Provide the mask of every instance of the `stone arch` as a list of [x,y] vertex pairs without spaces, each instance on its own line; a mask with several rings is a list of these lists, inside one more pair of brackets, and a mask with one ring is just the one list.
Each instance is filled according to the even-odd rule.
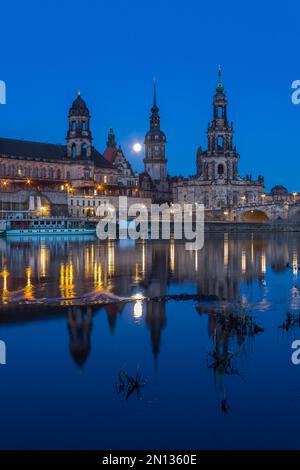
[[268,215],[264,212],[260,210],[254,209],[252,210],[247,210],[241,213],[239,218],[241,222],[267,222],[269,219]]
[[224,174],[224,166],[221,162],[219,165],[218,163],[217,169],[217,173],[219,176],[223,176]]

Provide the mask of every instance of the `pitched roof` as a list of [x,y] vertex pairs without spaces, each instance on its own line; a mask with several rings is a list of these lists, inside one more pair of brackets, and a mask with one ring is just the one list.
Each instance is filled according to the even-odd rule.
[[104,152],[103,155],[107,161],[108,161],[112,163],[113,162],[115,158],[117,153],[117,149],[114,147],[107,147]]
[[115,169],[114,165],[104,158],[104,156],[98,152],[96,148],[94,147],[92,147],[91,159],[92,159],[97,167],[103,167],[113,169]]
[[[57,160],[66,160],[71,161],[67,155],[67,145],[54,144],[39,142],[2,138],[0,136],[0,155],[5,155],[13,157],[19,157],[31,159],[46,160],[54,161]],[[96,149],[95,147],[92,147],[91,158],[97,167],[114,168],[112,164],[105,159]]]
[[36,159],[59,159],[59,160],[67,158],[67,151],[66,146],[46,143],[36,142],[23,140],[19,140],[4,138],[0,138],[0,154],[5,155],[17,157],[22,157]]

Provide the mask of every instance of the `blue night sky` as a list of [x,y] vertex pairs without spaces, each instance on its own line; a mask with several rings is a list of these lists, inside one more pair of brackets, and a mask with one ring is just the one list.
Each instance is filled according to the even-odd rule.
[[152,103],[152,78],[156,77],[162,129],[167,135],[168,170],[171,175],[182,174],[187,176],[195,173],[195,156],[198,145],[206,146],[206,127],[212,116],[211,102],[217,77],[218,63],[222,65],[224,82],[229,102],[229,119],[234,121],[236,146],[241,156],[240,174],[264,175],[267,189],[278,183],[286,185],[289,190],[300,190],[298,176],[300,153],[300,106],[291,104],[291,82],[300,78],[299,62],[300,46],[298,2],[287,1],[281,4],[254,0],[250,3],[226,1],[201,2],[192,0],[180,1],[88,1],[22,1],[1,2],[1,45],[0,78],[7,84],[7,106],[0,106],[0,136],[63,143],[66,135],[68,110],[79,88],[91,111],[94,144],[100,151],[104,150],[109,127],[113,127],[119,142],[136,170],[142,170],[142,155],[133,155],[131,151],[132,142],[142,139],[148,127],[149,110]]

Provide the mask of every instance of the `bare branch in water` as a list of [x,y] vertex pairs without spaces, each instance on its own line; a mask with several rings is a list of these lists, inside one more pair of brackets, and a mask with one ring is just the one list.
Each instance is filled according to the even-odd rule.
[[139,368],[135,376],[135,377],[130,375],[124,371],[120,371],[118,375],[117,390],[118,394],[125,393],[125,399],[128,400],[131,395],[136,391],[136,396],[139,401],[142,398],[141,393],[141,389],[146,385],[146,381],[142,377]]
[[294,315],[290,314],[292,313],[287,313],[286,315],[286,319],[283,324],[278,327],[278,328],[283,329],[287,331],[294,328],[300,327],[300,314]]

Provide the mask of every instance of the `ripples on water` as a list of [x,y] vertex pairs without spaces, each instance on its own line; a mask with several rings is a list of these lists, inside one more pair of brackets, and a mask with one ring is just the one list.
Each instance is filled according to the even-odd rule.
[[[299,367],[291,363],[291,342],[300,337],[298,327],[285,332],[277,327],[283,323],[287,312],[299,314],[298,263],[300,252],[300,236],[296,234],[261,234],[233,236],[228,234],[206,237],[204,249],[197,253],[186,251],[183,242],[101,242],[93,238],[57,237],[0,240],[0,338],[7,344],[7,365],[0,367],[0,399],[5,405],[2,415],[3,433],[1,440],[3,448],[248,448],[298,448],[298,421],[300,409]],[[127,400],[116,391],[118,375],[123,369],[134,377],[139,366],[146,383],[138,401],[134,394]],[[245,330],[248,316],[260,330]],[[179,294],[194,294],[192,299],[180,300]]]

